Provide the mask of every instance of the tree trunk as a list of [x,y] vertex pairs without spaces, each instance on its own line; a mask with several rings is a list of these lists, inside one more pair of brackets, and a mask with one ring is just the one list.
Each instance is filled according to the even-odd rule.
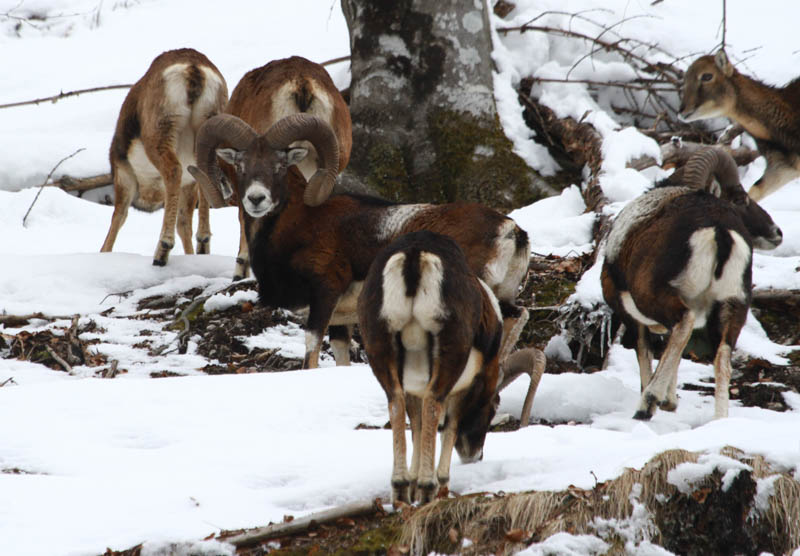
[[493,94],[492,47],[487,7],[482,1],[428,0],[341,0],[350,33],[352,81],[350,89],[350,108],[353,121],[353,148],[348,168],[342,178],[345,188],[352,188],[359,182],[387,198],[400,201],[418,201],[447,202],[457,200],[476,200],[498,207],[520,206],[536,200],[535,173],[515,154],[499,123]]

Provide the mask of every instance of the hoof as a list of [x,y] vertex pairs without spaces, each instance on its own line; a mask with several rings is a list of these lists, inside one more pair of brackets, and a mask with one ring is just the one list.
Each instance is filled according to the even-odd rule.
[[235,282],[242,280],[244,277],[243,275],[235,274],[233,277],[232,281]]
[[409,488],[410,484],[409,481],[392,481],[392,502],[395,507],[401,504],[410,504],[411,502],[409,495]]
[[671,412],[675,412],[677,408],[677,403],[668,400],[666,401],[660,402],[659,401],[658,406],[661,410]]
[[162,240],[156,250],[153,261],[153,266],[166,266],[170,252],[174,245]]
[[638,420],[645,421],[649,421],[652,417],[652,415],[648,412],[643,410],[639,410],[634,414],[633,418]]
[[642,401],[639,408],[634,415],[633,418],[639,420],[650,420],[655,413],[656,405],[659,403],[656,398],[652,393],[643,393]]
[[199,238],[197,239],[196,254],[210,254],[210,237],[208,238],[201,239]]
[[417,492],[418,498],[420,505],[426,504],[434,500],[436,494],[438,489],[438,485],[432,482],[430,483],[421,483],[417,485]]

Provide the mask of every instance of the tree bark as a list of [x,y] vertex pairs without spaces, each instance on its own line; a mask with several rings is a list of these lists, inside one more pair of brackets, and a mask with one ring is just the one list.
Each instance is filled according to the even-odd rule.
[[446,202],[467,199],[502,207],[520,206],[536,200],[535,174],[514,152],[498,120],[493,93],[492,47],[487,7],[482,1],[464,2],[433,0],[342,0],[342,8],[350,30],[351,66],[350,108],[353,121],[353,150],[348,168],[342,177],[344,187],[351,188],[360,182],[370,189],[393,200]]

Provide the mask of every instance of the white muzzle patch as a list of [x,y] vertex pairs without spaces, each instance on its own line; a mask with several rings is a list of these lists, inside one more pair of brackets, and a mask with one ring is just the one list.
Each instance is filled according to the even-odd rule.
[[273,210],[278,205],[272,198],[270,190],[261,182],[255,180],[246,190],[242,200],[243,206],[247,213],[254,218],[259,218],[264,216]]

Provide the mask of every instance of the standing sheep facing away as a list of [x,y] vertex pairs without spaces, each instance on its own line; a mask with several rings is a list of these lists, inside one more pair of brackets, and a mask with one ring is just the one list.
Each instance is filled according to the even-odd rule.
[[[110,150],[110,159],[115,195],[113,216],[101,252],[110,252],[131,205],[143,210],[152,211],[164,206],[162,227],[153,260],[153,265],[164,266],[174,245],[176,222],[185,253],[192,254],[192,215],[198,200],[196,181],[185,169],[195,163],[195,137],[198,130],[208,118],[222,112],[227,101],[227,85],[220,72],[207,57],[193,49],[179,49],[165,52],[156,57],[143,77],[131,88],[122,105]],[[197,253],[208,254],[210,249],[209,205],[204,195],[199,196],[199,221],[197,235]]]
[[726,117],[737,122],[755,139],[760,153],[766,158],[767,166],[764,174],[748,192],[750,197],[757,201],[774,192],[788,182],[800,177],[800,78],[796,78],[784,87],[772,87],[738,72],[732,65],[724,51],[720,50],[714,56],[708,55],[699,58],[693,62],[686,72],[681,93],[680,113],[685,122],[717,117]]
[[[715,418],[727,417],[732,352],[747,315],[751,298],[752,248],[772,249],[781,243],[782,233],[767,213],[749,198],[739,182],[736,164],[730,156],[720,150],[709,148],[697,152],[688,162],[681,176],[688,187],[657,187],[629,203],[616,218],[609,234],[601,276],[603,297],[625,326],[623,345],[635,348],[640,369],[642,397],[634,418],[646,420],[653,416],[657,406],[669,411],[677,409],[677,373],[682,353],[694,328],[707,327],[713,344],[718,346],[714,361],[715,383]],[[671,334],[654,375],[651,365],[653,355],[649,333]],[[714,175],[721,187],[709,186],[716,195],[704,189]]]
[[[464,462],[481,460],[485,436],[498,404],[497,388],[500,378],[498,355],[503,327],[500,307],[491,289],[472,272],[460,247],[449,237],[427,231],[405,234],[378,253],[371,266],[358,299],[359,324],[370,366],[387,395],[394,450],[394,462],[391,482],[394,502],[428,502],[436,496],[438,488],[448,486],[451,454],[454,447]],[[410,420],[414,447],[410,472],[406,464],[405,423],[406,411]],[[435,447],[437,427],[443,420],[442,445],[438,468],[434,476]]]

